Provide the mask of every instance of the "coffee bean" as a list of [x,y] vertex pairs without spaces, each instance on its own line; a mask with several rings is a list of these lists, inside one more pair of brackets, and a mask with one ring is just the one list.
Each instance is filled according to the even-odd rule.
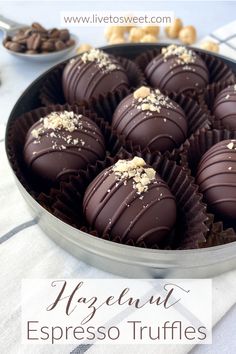
[[70,39],[70,35],[68,30],[66,29],[62,29],[61,31],[60,29],[60,33],[59,37],[61,41],[62,40],[64,42],[68,41]]
[[16,35],[12,37],[12,41],[15,42],[22,44],[26,44],[28,36],[24,34],[16,34]]
[[10,36],[6,36],[8,37],[5,37],[3,41],[3,42],[4,47],[6,43],[10,41],[11,41],[11,37]]
[[48,36],[52,38],[58,38],[60,34],[60,31],[56,28],[54,28],[48,31]]
[[29,36],[34,33],[34,29],[33,31],[32,28],[28,28],[24,33],[26,36]]
[[24,46],[20,44],[15,42],[11,42],[8,49],[12,50],[10,51],[19,52],[23,52],[24,48]]
[[66,48],[66,46],[64,42],[60,40],[59,40],[55,42],[55,46],[56,50],[62,50]]
[[40,47],[41,43],[41,38],[40,34],[37,34],[35,33],[31,35],[27,40],[27,46],[28,50],[36,50]]
[[35,22],[33,23],[32,23],[31,27],[36,30],[40,32],[47,32],[47,30],[40,24],[36,22]]
[[75,43],[76,42],[72,39],[68,39],[70,40],[66,41],[66,46],[69,47],[73,46]]
[[59,51],[71,46],[75,44],[74,40],[70,39],[70,34],[68,30],[64,29],[60,30],[56,28],[54,28],[47,30],[40,24],[35,22],[29,27],[22,28],[12,37],[9,36],[4,39],[3,44],[7,49],[17,52],[24,52],[28,54],[47,53],[55,51]]
[[49,41],[46,41],[42,43],[41,47],[42,51],[46,51],[51,52],[55,50],[55,46],[54,43],[53,43]]
[[11,41],[6,41],[4,44],[4,46],[8,49],[10,49],[10,47],[12,43]]
[[29,54],[37,54],[39,53],[35,50],[28,50],[24,53]]

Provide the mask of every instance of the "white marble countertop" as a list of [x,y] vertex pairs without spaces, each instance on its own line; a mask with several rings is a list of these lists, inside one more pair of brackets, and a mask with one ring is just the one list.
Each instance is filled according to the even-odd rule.
[[[215,2],[188,1],[188,2],[175,1],[169,2],[143,2],[121,2],[117,7],[117,3],[101,2],[83,2],[79,1],[75,2],[62,1],[56,2],[41,2],[33,1],[29,2],[0,1],[0,14],[13,19],[19,22],[30,23],[36,20],[47,27],[60,26],[59,11],[80,10],[118,10],[131,11],[134,5],[136,10],[152,9],[159,10],[170,10],[175,11],[176,15],[184,20],[185,24],[194,24],[198,30],[199,38],[202,38],[217,28],[234,20],[236,11],[236,3],[227,1]],[[46,63],[42,64],[25,62],[14,57],[6,53],[4,49],[0,46],[0,105],[1,109],[0,120],[0,124],[5,124],[12,108],[17,99],[28,85],[41,73],[56,63]],[[236,353],[235,322],[236,312],[236,307],[215,327],[213,335],[213,345],[209,346],[202,346],[194,349],[190,354],[208,354],[212,353],[217,354],[231,354]],[[87,42],[95,46],[105,45],[103,33],[104,28],[96,28],[96,36],[93,28],[76,28],[72,31],[78,35],[82,43]]]

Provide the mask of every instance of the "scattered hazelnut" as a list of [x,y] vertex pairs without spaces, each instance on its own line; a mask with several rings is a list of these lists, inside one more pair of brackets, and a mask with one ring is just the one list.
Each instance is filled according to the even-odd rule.
[[149,87],[143,86],[142,86],[139,88],[135,91],[134,91],[133,95],[135,99],[142,98],[144,98],[150,95],[150,91],[151,92]]
[[219,44],[215,42],[211,41],[206,41],[202,43],[201,44],[201,48],[205,50],[213,52],[218,53],[220,48],[219,49]]
[[157,41],[157,40],[156,36],[155,36],[151,34],[147,34],[143,36],[140,41],[142,43],[146,43],[144,42],[149,43],[156,43]]
[[186,26],[181,29],[179,33],[179,40],[183,43],[187,45],[189,45],[193,44],[196,40],[197,35],[196,30],[193,26]]
[[78,47],[76,51],[78,55],[79,54],[80,54],[89,50],[93,48],[92,47],[90,44],[84,43],[85,44],[81,44],[79,48]]
[[142,27],[146,34],[149,34],[154,36],[158,36],[158,35],[160,31],[160,27],[158,26],[144,26],[146,27]]
[[113,33],[109,39],[109,44],[116,44],[125,43],[125,41],[124,36],[118,35],[115,33]]
[[179,33],[183,26],[182,20],[180,18],[176,18],[171,26],[166,27],[165,30],[167,37],[168,37],[172,39],[174,39],[178,37]]
[[141,38],[146,34],[144,29],[135,27],[131,28],[129,35],[129,41],[132,42],[140,42]]
[[105,29],[105,39],[106,37],[107,41],[109,41],[112,35],[116,34],[117,37],[122,37],[124,34],[126,30],[126,27],[120,26],[110,26]]

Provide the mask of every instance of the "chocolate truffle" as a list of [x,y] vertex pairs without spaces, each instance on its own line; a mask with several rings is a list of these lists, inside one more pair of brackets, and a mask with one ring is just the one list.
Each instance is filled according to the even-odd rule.
[[165,152],[179,146],[185,141],[187,134],[187,121],[183,109],[175,102],[163,94],[158,90],[152,90],[147,87],[141,87],[132,94],[126,97],[118,106],[113,116],[112,125],[114,129],[132,142],[134,146],[138,145],[143,149],[148,148],[152,151],[157,151]]
[[204,88],[208,84],[209,78],[208,70],[205,63],[194,51],[183,46],[171,45],[162,49],[162,53],[153,59],[146,67],[145,72],[147,79],[152,87],[169,92],[183,92],[191,90],[198,90]]
[[153,168],[148,167],[143,159],[135,156],[132,160],[120,160],[114,165],[106,169],[96,177],[94,181],[89,185],[85,193],[83,204],[84,215],[92,228],[97,230],[100,235],[110,234],[111,238],[119,237],[122,243],[126,243],[131,240],[137,245],[144,242],[148,246],[156,245],[166,237],[170,233],[174,226],[176,221],[176,205],[175,198],[172,194],[167,185],[160,177]]
[[232,85],[222,90],[217,96],[214,103],[213,109],[213,113],[215,116],[216,120],[220,121],[221,125],[226,128],[233,129],[231,130],[236,130],[236,85]]
[[117,59],[98,49],[91,49],[90,51],[85,53],[77,58],[71,59],[64,69],[62,79],[64,95],[67,102],[72,103],[84,100],[88,100],[91,98],[97,98],[100,94],[105,95],[110,92],[120,89],[128,88],[129,84],[125,70],[118,61]]
[[24,158],[27,165],[33,173],[44,180],[54,182],[63,175],[82,169],[86,168],[88,164],[94,163],[99,159],[103,159],[105,155],[105,146],[103,137],[101,132],[97,125],[90,119],[82,115],[78,115],[71,111],[63,111],[61,112],[52,112],[35,123],[30,129],[27,134],[24,149]]
[[231,220],[236,220],[236,140],[224,140],[211,147],[203,156],[199,164],[196,179],[196,181],[199,186],[210,209],[220,217]]

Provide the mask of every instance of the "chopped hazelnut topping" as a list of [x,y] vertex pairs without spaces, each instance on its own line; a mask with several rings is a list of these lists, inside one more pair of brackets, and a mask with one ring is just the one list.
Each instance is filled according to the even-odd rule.
[[136,98],[134,95],[135,99],[133,105],[138,109],[144,111],[156,112],[160,113],[162,107],[165,108],[173,108],[174,106],[170,99],[166,96],[161,93],[158,89],[154,90],[147,88],[149,90],[148,94],[143,97],[139,96]]
[[123,180],[125,185],[127,184],[127,180],[132,179],[133,183],[133,187],[137,192],[138,195],[148,190],[148,186],[151,182],[155,180],[156,171],[152,168],[145,167],[146,165],[145,161],[141,158],[135,157],[131,160],[118,160],[116,164],[114,165],[112,169],[115,174],[117,180]]
[[236,140],[231,140],[231,142],[227,145],[228,149],[232,150],[232,149],[236,150]]
[[150,95],[151,92],[149,87],[141,86],[143,87],[141,87],[134,92],[133,95],[135,99],[142,98],[144,98]]
[[168,57],[175,56],[177,57],[177,60],[176,60],[178,64],[185,64],[194,63],[196,59],[196,55],[192,50],[187,48],[183,46],[179,46],[172,44],[167,47],[162,49],[162,53],[164,57],[164,59],[165,61]]
[[[81,128],[82,124],[80,120],[81,116],[82,115],[77,115],[73,112],[63,111],[61,112],[52,112],[45,117],[43,117],[40,121],[42,122],[42,126],[37,129],[32,130],[31,135],[32,133],[33,137],[37,138],[43,133],[47,130],[51,130],[55,131],[60,130],[65,130],[71,132],[78,129],[79,128]],[[53,137],[53,133],[55,138],[55,133],[52,132],[50,136]]]
[[75,114],[74,112],[63,111],[61,112],[52,112],[45,117],[40,118],[40,126],[37,128],[32,130],[31,135],[36,139],[34,143],[39,142],[42,135],[46,133],[47,136],[52,138],[52,148],[61,150],[67,148],[65,144],[59,144],[53,139],[59,139],[64,141],[67,145],[70,144],[77,145],[79,144],[83,146],[86,143],[81,139],[73,139],[71,134],[64,134],[67,132],[71,133],[75,131],[84,128],[81,119],[82,115]]
[[91,62],[96,62],[96,63],[101,70],[108,71],[113,71],[117,69],[119,67],[113,63],[110,58],[108,54],[100,50],[96,49],[92,49],[88,52],[84,53],[81,57],[81,58],[84,63]]

